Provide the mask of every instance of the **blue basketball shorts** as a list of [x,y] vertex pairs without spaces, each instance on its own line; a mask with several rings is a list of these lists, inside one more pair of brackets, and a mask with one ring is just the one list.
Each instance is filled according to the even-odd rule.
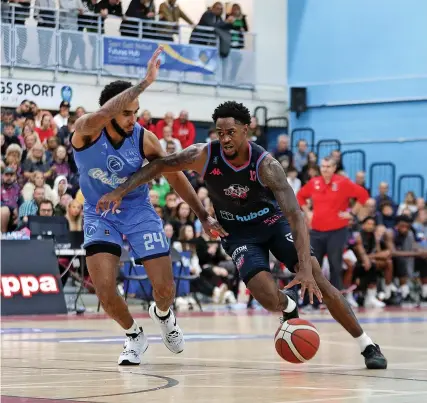
[[[227,254],[231,257],[239,273],[240,277],[246,284],[257,274],[262,271],[270,271],[270,252],[291,271],[294,272],[294,268],[298,261],[298,255],[294,244],[290,226],[286,220],[282,218],[274,222],[270,220],[266,223],[255,225],[253,229],[248,227],[234,231],[227,231],[231,234],[222,240],[222,245]],[[312,256],[315,254],[311,251]]]
[[170,246],[164,233],[161,219],[158,216],[151,204],[142,203],[138,206],[121,208],[113,214],[110,212],[97,214],[94,207],[85,202],[84,211],[84,247],[97,244],[114,244],[122,248],[124,236],[126,238],[130,246],[131,255],[134,259],[143,261],[170,255]]

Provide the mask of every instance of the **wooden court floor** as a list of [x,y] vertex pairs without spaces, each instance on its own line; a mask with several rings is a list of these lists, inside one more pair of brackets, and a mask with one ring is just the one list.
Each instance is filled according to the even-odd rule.
[[382,371],[367,371],[358,348],[352,340],[331,318],[327,312],[301,316],[315,324],[321,334],[321,345],[317,356],[308,363],[299,365],[287,364],[276,354],[273,343],[273,335],[278,325],[278,318],[261,311],[249,313],[244,309],[230,311],[180,314],[178,318],[187,340],[185,351],[179,355],[172,355],[160,341],[157,328],[145,314],[135,315],[149,337],[150,345],[140,367],[117,367],[116,362],[123,343],[122,333],[117,325],[103,315],[87,314],[80,316],[2,318],[1,373],[1,394],[3,403],[55,403],[60,401],[180,403],[187,402],[226,403],[369,402],[406,403],[427,401],[427,309],[407,309],[359,313],[366,331],[380,344],[389,361],[389,369]]

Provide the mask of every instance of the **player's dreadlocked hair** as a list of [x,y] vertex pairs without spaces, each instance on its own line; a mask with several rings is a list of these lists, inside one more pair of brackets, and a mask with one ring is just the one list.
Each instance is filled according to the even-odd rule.
[[228,118],[232,117],[237,121],[243,124],[249,125],[251,120],[251,115],[249,111],[242,103],[238,103],[234,101],[227,101],[227,102],[220,104],[215,110],[212,116],[213,121],[216,122],[218,118]]
[[101,106],[102,106],[108,101],[115,96],[128,89],[132,87],[132,83],[126,81],[118,80],[112,82],[105,86],[101,93],[99,100],[100,107]]

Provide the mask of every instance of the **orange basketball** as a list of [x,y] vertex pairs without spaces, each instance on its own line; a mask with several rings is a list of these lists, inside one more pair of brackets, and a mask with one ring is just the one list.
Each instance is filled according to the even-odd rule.
[[319,348],[320,342],[319,334],[315,326],[308,321],[299,318],[297,319],[292,319],[283,323],[276,332],[274,341],[277,353],[286,361],[297,364],[305,362],[313,358],[316,354]]

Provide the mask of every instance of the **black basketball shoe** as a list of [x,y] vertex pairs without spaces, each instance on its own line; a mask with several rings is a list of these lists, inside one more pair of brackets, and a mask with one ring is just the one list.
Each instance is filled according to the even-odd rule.
[[292,319],[299,318],[298,307],[298,297],[297,293],[293,290],[289,289],[285,290],[280,291],[293,300],[296,304],[296,305],[295,309],[291,312],[287,313],[288,312],[283,312],[283,316],[281,319],[281,323],[283,323],[288,320]]
[[387,361],[381,351],[379,346],[376,344],[374,345],[368,345],[365,349],[361,354],[364,356],[367,369],[387,369]]

